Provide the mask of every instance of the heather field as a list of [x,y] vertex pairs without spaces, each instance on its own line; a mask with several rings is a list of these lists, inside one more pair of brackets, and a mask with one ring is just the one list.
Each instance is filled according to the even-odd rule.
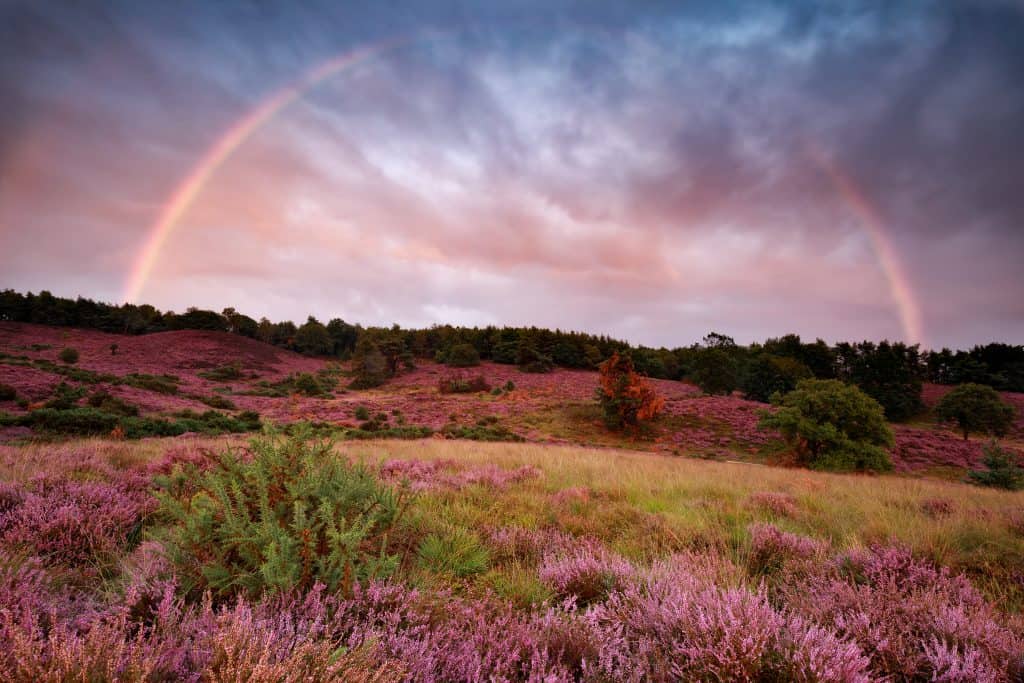
[[[766,405],[732,396],[706,396],[690,383],[650,380],[665,406],[662,416],[636,430],[608,431],[594,399],[598,373],[563,369],[537,375],[494,363],[458,370],[425,360],[374,390],[347,390],[347,364],[306,357],[226,333],[185,331],[132,336],[0,322],[0,380],[17,394],[0,405],[7,423],[0,448],[0,667],[14,680],[674,681],[679,680],[838,681],[1011,681],[1024,673],[1024,494],[981,488],[959,481],[981,460],[982,439],[965,439],[927,417],[894,426],[893,474],[828,474],[795,467],[778,433],[757,427]],[[1020,395],[1003,394],[1019,413],[1005,445],[1021,448]],[[931,409],[948,389],[928,384],[923,398]],[[125,415],[112,429],[88,411]],[[253,411],[274,434],[254,436],[260,422],[241,417]],[[68,346],[80,352],[74,364],[59,360]],[[453,383],[475,388],[465,393],[440,391]],[[95,430],[89,439],[67,433],[79,428]]]
[[[231,532],[214,548],[199,542],[224,519],[200,515],[178,519],[172,501],[208,505],[218,497],[201,483],[220,466],[213,454],[233,449],[239,463],[260,462],[275,453],[301,459],[312,454],[293,444],[250,448],[242,437],[87,441],[0,446],[0,664],[9,680],[669,681],[676,680],[868,681],[873,680],[1010,681],[1019,678],[1024,638],[1024,495],[903,477],[866,478],[612,450],[549,445],[434,440],[353,442],[313,451],[319,465],[334,463],[350,475],[354,467],[401,500],[401,513],[367,553],[389,558],[373,572],[330,574],[328,558],[295,547],[296,574],[273,562],[290,551],[286,542],[247,575],[246,549],[260,536]],[[221,581],[210,560],[227,561],[245,581]],[[242,487],[227,499],[243,500]]]

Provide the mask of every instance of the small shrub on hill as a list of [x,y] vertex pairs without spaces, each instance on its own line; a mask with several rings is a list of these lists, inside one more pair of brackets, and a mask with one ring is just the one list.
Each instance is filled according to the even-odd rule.
[[439,392],[443,394],[452,393],[476,393],[489,391],[491,388],[482,374],[472,378],[454,375],[450,375],[439,379],[438,388]]
[[357,406],[354,412],[355,419],[366,421],[364,420],[369,420],[370,416],[369,409],[365,406]]
[[108,392],[103,390],[99,390],[90,395],[86,401],[89,406],[94,407],[106,412],[124,416],[137,416],[139,412],[137,407],[123,400],[112,395]]
[[71,347],[64,347],[59,354],[59,358],[64,364],[72,365],[78,362],[79,358],[79,352],[75,349]]
[[525,441],[525,438],[500,425],[480,425],[466,426],[450,423],[440,429],[441,434],[448,438],[490,442],[510,441],[519,442]]
[[802,463],[812,467],[826,469],[887,470],[892,467],[886,449],[894,444],[893,434],[886,422],[881,405],[856,387],[836,380],[811,380],[800,381],[796,389],[783,397],[776,396],[773,400],[780,408],[774,413],[762,413],[760,427],[779,430],[796,451]]
[[448,351],[445,358],[446,364],[452,367],[471,367],[480,365],[480,356],[478,350],[471,344],[464,343],[454,345]]
[[970,432],[982,432],[998,436],[1003,436],[1012,424],[1015,416],[1014,408],[1002,400],[998,392],[990,386],[969,383],[958,386],[942,398],[936,408],[936,415],[940,422],[956,422],[963,435],[964,440],[967,440]]
[[983,463],[986,470],[973,470],[969,472],[969,479],[978,485],[1000,488],[1010,490],[1019,490],[1024,489],[1024,469],[1017,464],[1016,459],[1012,453],[1002,448],[997,443],[993,442],[985,446]]
[[12,401],[17,399],[17,392],[15,388],[4,383],[0,383],[0,401]]
[[228,451],[203,474],[196,493],[184,499],[165,493],[159,494],[160,513],[173,522],[164,539],[165,548],[187,592],[210,590],[220,596],[310,589],[317,583],[349,594],[355,582],[389,575],[397,565],[397,557],[387,552],[388,535],[409,501],[405,493],[379,483],[371,471],[337,456],[329,442],[311,442],[300,436],[285,439],[268,437],[253,440],[246,456]]
[[142,373],[131,373],[120,379],[125,384],[138,388],[163,394],[172,395],[178,393],[178,383],[180,380],[177,376],[164,374],[165,375],[154,375]]
[[44,408],[62,410],[71,408],[75,406],[79,400],[85,396],[86,390],[82,387],[77,387],[69,385],[62,381],[54,390],[53,397],[44,404]]
[[241,364],[238,361],[206,371],[198,372],[198,376],[212,381],[225,382],[242,379],[244,375]]
[[630,356],[614,353],[611,358],[600,365],[600,382],[597,391],[597,398],[602,408],[606,425],[611,429],[622,429],[654,418],[664,410],[664,399],[658,396],[652,387],[633,370],[633,364]]
[[213,408],[221,410],[234,410],[238,408],[232,400],[220,395],[214,394],[207,396],[196,396],[197,400]]

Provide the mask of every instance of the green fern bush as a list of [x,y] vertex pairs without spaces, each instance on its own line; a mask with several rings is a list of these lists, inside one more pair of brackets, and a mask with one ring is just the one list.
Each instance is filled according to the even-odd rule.
[[390,575],[398,565],[398,556],[389,553],[388,535],[410,500],[405,490],[384,486],[369,469],[336,456],[329,441],[311,441],[302,433],[288,438],[269,435],[254,440],[246,453],[227,451],[203,468],[185,463],[158,480],[160,511],[172,523],[159,537],[182,582],[182,589],[189,593],[209,590],[219,598],[241,593],[251,595],[309,589],[318,582],[349,595],[355,582]]

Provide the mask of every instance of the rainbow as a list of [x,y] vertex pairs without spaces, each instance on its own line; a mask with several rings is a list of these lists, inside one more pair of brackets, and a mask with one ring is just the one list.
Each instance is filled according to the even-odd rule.
[[[272,93],[229,129],[207,150],[177,187],[158,215],[139,254],[130,270],[123,297],[126,302],[137,301],[167,240],[214,172],[251,136],[278,113],[324,80],[398,45],[410,43],[438,32],[431,32],[412,37],[392,38],[339,55],[320,64],[290,84]],[[859,219],[859,225],[866,233],[888,284],[901,324],[905,340],[911,343],[924,343],[922,317],[911,284],[877,210],[857,184],[816,145],[810,144],[806,146],[810,157],[826,174],[845,203]]]
[[809,156],[825,173],[846,205],[858,217],[860,226],[867,235],[880,266],[888,282],[889,288],[899,316],[905,339],[908,343],[924,343],[922,316],[909,278],[898,256],[897,250],[886,232],[885,224],[877,209],[851,177],[846,173],[827,155],[815,146],[809,146]]
[[162,249],[181,218],[193,203],[214,172],[253,134],[278,113],[325,79],[394,47],[413,40],[407,37],[390,39],[340,55],[320,64],[292,83],[276,91],[261,101],[256,107],[224,133],[203,155],[177,187],[158,215],[139,254],[132,267],[126,283],[123,298],[128,303],[138,300]]

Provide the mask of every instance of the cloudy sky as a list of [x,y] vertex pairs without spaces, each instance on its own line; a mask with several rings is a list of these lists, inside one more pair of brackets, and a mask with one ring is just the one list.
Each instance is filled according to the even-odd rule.
[[0,2],[0,286],[118,302],[130,298],[166,309],[235,307],[256,317],[303,320],[309,313],[369,324],[533,324],[606,333],[648,345],[688,345],[713,328],[745,342],[792,331],[829,340],[894,338],[961,347],[994,339],[1024,344],[1024,5],[1018,2],[878,3],[428,2],[401,3],[275,2]]

